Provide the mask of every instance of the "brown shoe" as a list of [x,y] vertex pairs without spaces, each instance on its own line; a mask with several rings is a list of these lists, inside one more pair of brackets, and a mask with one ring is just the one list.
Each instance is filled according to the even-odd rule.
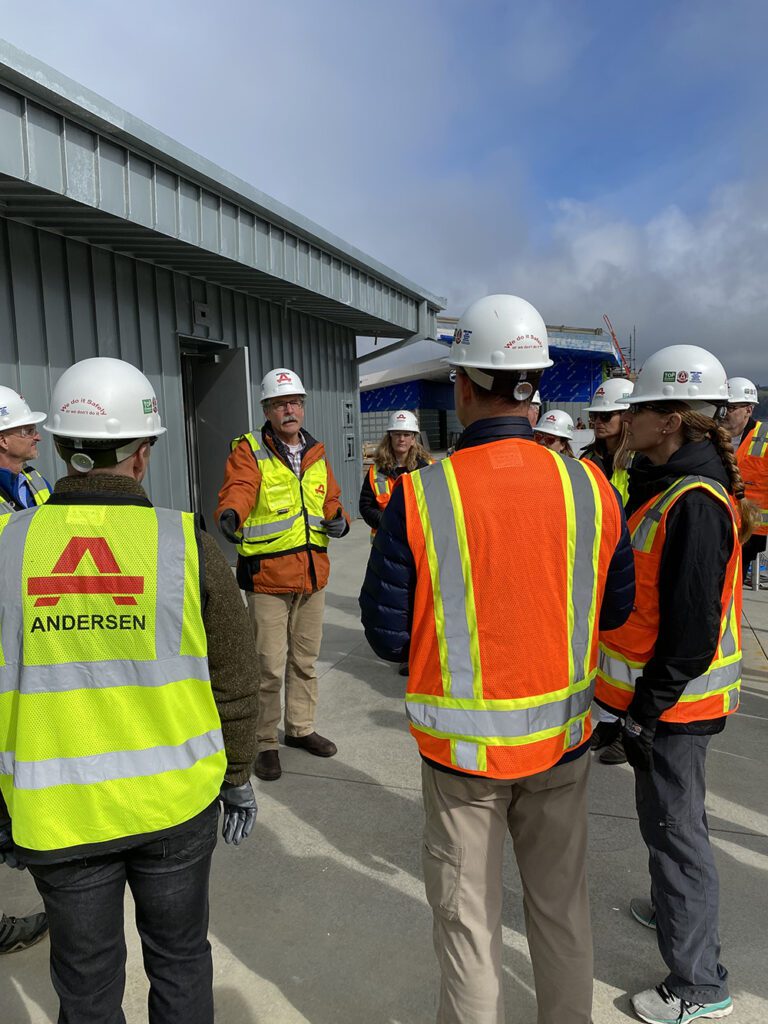
[[261,781],[273,781],[279,779],[282,773],[278,751],[274,749],[269,749],[258,753],[254,768],[254,773]]
[[285,735],[285,745],[293,747],[299,747],[316,756],[323,757],[333,757],[337,752],[337,747],[333,742],[321,736],[317,732],[313,732],[305,736],[297,737]]

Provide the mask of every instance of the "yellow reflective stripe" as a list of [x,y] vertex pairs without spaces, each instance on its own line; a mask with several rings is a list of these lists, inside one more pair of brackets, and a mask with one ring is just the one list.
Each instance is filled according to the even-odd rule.
[[[587,621],[588,628],[587,635],[590,640],[595,634],[595,623],[597,615],[597,600],[598,590],[597,583],[600,551],[603,529],[603,507],[598,487],[595,478],[589,470],[585,470],[592,492],[594,507],[594,534],[592,540],[592,553],[593,579],[591,591],[591,601]],[[578,675],[583,677],[589,675],[589,664],[591,647],[588,641],[585,648],[583,665],[579,666]],[[583,599],[583,593],[574,593],[571,598],[574,605]],[[578,527],[582,532],[586,530],[586,522],[582,520]]]
[[764,457],[768,451],[768,421],[762,421],[756,423],[754,430],[753,436],[747,451],[748,455],[754,457]]
[[449,460],[445,460],[442,465],[453,508],[454,518],[463,578],[465,611],[469,636],[469,651],[473,673],[473,692],[476,700],[482,700],[483,690],[482,672],[479,643],[479,635],[472,574],[472,568],[462,503],[453,465]]
[[444,695],[449,696],[451,691],[451,678],[448,662],[448,649],[447,645],[445,616],[440,585],[440,572],[427,505],[420,473],[409,474],[409,480],[413,487],[418,513],[422,528],[431,582],[435,622],[435,627]]
[[[554,461],[557,470],[560,477],[566,516],[566,534],[567,550],[564,567],[567,575],[567,634],[569,638],[573,636],[574,626],[573,578],[576,555],[576,515],[573,491],[563,458],[545,448]],[[568,678],[573,680],[576,675],[572,645],[569,641],[568,648]]]

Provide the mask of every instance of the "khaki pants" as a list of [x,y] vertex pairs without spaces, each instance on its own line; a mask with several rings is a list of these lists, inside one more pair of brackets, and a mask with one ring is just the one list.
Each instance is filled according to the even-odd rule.
[[533,968],[538,1006],[538,1024],[589,1024],[591,1018],[593,957],[586,870],[588,754],[575,761],[514,782],[448,774],[422,763],[422,784],[426,818],[423,855],[423,869],[428,902],[433,909],[433,940],[442,975],[437,1024],[503,1024],[501,915],[503,901],[502,854],[507,831],[511,834],[522,881],[527,936]]
[[278,727],[281,717],[281,690],[285,681],[285,733],[291,736],[305,736],[314,731],[314,719],[317,700],[317,680],[315,665],[319,653],[322,637],[325,591],[321,590],[311,594],[299,593],[277,594],[247,593],[248,608],[255,635],[258,659],[259,693],[258,697],[257,752],[278,748]]

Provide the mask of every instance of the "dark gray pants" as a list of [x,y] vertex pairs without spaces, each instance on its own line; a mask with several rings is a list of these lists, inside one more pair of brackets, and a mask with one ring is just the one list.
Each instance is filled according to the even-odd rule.
[[728,996],[727,971],[719,961],[720,949],[718,921],[719,881],[710,844],[704,803],[706,790],[705,773],[706,752],[711,737],[682,734],[660,734],[654,741],[654,769],[650,772],[636,772],[636,800],[641,833],[648,849],[652,899],[657,913],[657,935],[660,952],[670,972],[664,982],[677,997],[703,1004],[724,1000]]

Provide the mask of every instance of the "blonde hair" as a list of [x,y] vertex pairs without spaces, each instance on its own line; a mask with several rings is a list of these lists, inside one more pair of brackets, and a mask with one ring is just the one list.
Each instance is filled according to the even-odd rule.
[[[392,473],[398,466],[397,458],[392,445],[390,433],[386,432],[382,438],[374,454],[374,464],[379,471],[386,473]],[[428,463],[430,459],[429,454],[419,441],[416,434],[414,444],[409,448],[404,467],[409,473],[416,469],[420,460]]]
[[[745,487],[733,449],[731,436],[724,427],[713,419],[705,415],[679,403],[670,403],[670,412],[677,411],[682,418],[682,432],[685,442],[699,442],[706,439],[710,440],[716,450],[728,477],[728,489],[736,500],[740,516],[739,529],[739,540],[742,545],[748,540],[761,520],[760,512],[752,502],[745,499]],[[677,406],[673,411],[672,405]]]

